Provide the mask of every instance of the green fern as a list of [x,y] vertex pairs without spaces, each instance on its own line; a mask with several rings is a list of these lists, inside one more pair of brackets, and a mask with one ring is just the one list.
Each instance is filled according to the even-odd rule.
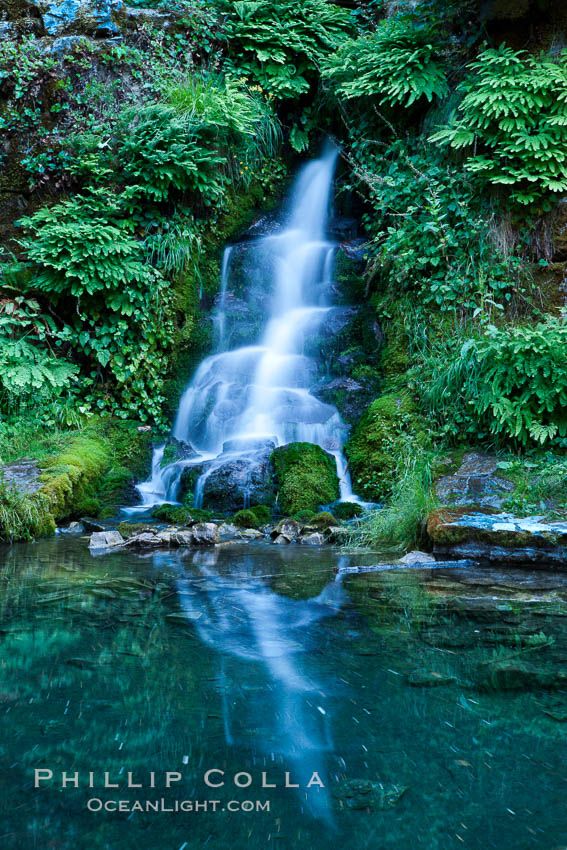
[[344,42],[336,53],[329,55],[322,63],[322,77],[329,81],[336,94],[344,98],[375,97],[379,104],[410,106],[422,98],[430,102],[435,98],[442,98],[449,94],[439,35],[432,27],[416,27],[410,20],[403,19],[386,19],[378,27],[376,31]]
[[517,52],[503,44],[497,49],[484,50],[468,68],[468,75],[459,87],[464,97],[448,125],[431,136],[432,141],[466,151],[467,156],[465,168],[493,183],[512,187],[512,198],[522,204],[529,204],[550,193],[559,193],[567,190],[567,50],[556,56],[533,57],[522,51]]

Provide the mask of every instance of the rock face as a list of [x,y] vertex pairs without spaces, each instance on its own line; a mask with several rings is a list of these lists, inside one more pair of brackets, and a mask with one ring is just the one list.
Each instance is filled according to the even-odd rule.
[[[251,504],[271,504],[274,500],[273,470],[270,458],[276,443],[271,440],[251,441],[240,448],[242,441],[230,441],[224,444],[223,453],[213,460],[188,469],[187,480],[182,479],[182,490],[192,488],[197,478],[202,474],[202,503],[204,507],[230,513],[236,512]],[[178,498],[184,498],[181,490]]]
[[73,29],[79,29],[85,34],[92,35],[97,38],[107,38],[118,35],[117,15],[126,8],[121,0],[62,0],[42,3],[34,0],[35,4],[43,10],[43,22],[46,32],[52,36],[62,35]]
[[432,513],[428,518],[427,531],[432,542],[435,556],[439,558],[446,557],[471,559],[484,562],[507,562],[553,566],[560,565],[567,566],[567,522],[547,522],[537,516],[519,518],[507,513],[491,513],[469,512],[464,509],[442,509]]
[[335,792],[341,808],[360,810],[367,809],[371,811],[379,811],[393,808],[398,802],[407,789],[407,786],[390,785],[366,779],[351,779],[341,782]]
[[192,526],[191,531],[193,538],[195,544],[213,545],[221,542],[221,537],[218,527],[213,523],[201,523]]
[[475,505],[486,507],[499,508],[504,497],[514,489],[514,484],[497,474],[498,457],[477,453],[468,453],[463,456],[462,464],[456,473],[442,477],[436,484],[436,496],[443,504],[460,505]]
[[94,550],[99,549],[104,549],[115,548],[124,545],[125,541],[121,534],[117,531],[104,531],[102,532],[94,532],[91,536],[89,543],[89,548]]

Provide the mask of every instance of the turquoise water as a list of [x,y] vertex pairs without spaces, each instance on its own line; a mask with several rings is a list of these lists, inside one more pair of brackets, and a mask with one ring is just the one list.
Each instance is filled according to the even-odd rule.
[[[565,682],[567,581],[551,573],[517,573],[402,570],[335,582],[335,566],[373,562],[372,555],[346,556],[337,551],[252,544],[144,555],[124,551],[92,558],[85,539],[61,538],[4,550],[2,567],[0,680],[2,848],[244,848],[453,848],[560,848],[567,843],[567,687]],[[135,811],[132,804],[157,803],[167,809],[184,800],[201,801],[200,811]],[[89,811],[87,807],[121,800],[130,808],[123,811]],[[61,788],[61,772],[78,773],[79,788]],[[53,771],[53,778],[34,789],[35,770]],[[213,781],[225,780],[224,787],[208,788],[202,778],[209,769]],[[164,788],[166,770],[183,777]],[[119,789],[103,787],[105,771]],[[127,788],[127,773],[144,788]],[[250,787],[235,788],[233,777],[244,783],[251,777]],[[301,788],[284,788],[285,774]]]

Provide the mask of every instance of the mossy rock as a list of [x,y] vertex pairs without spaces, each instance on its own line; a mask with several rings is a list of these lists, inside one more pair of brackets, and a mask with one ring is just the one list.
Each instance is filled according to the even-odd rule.
[[332,506],[332,511],[337,520],[344,521],[349,520],[361,515],[364,511],[363,507],[359,504],[355,502],[340,502]]
[[232,521],[237,526],[243,528],[247,528],[258,529],[260,522],[256,514],[252,510],[246,509],[237,512],[233,517]]
[[168,503],[160,505],[152,511],[152,517],[169,523],[181,525],[186,525],[192,522],[193,518],[186,507],[181,506]]
[[302,510],[295,514],[293,518],[300,522],[304,524],[309,524],[313,516],[315,516],[315,512],[310,510]]
[[313,515],[309,523],[310,526],[317,529],[325,529],[337,526],[338,523],[335,517],[328,511],[324,511]]
[[345,453],[349,462],[355,491],[370,500],[380,502],[385,500],[391,495],[393,482],[396,474],[397,459],[409,441],[416,437],[418,424],[413,401],[407,393],[392,393],[377,398],[367,409],[345,447]]
[[271,512],[269,507],[265,505],[255,505],[250,508],[250,510],[256,517],[260,525],[264,525],[270,522],[271,518]]
[[318,445],[302,442],[295,442],[275,449],[271,456],[279,494],[279,506],[283,513],[293,515],[305,510],[318,511],[321,506],[336,500],[339,495],[339,484],[337,476],[335,459]]

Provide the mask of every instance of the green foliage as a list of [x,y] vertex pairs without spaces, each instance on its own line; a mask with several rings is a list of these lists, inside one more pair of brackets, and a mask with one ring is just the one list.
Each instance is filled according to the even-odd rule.
[[397,293],[411,291],[417,293],[422,304],[471,313],[479,307],[493,306],[511,300],[514,277],[513,260],[503,261],[498,255],[491,240],[487,218],[480,209],[469,179],[455,166],[443,161],[433,149],[419,144],[396,141],[383,150],[362,142],[353,143],[353,163],[356,176],[368,193],[371,212],[364,215],[363,221],[371,235],[369,250],[372,274]]
[[544,444],[567,436],[567,325],[561,321],[550,318],[536,326],[495,329],[477,344],[481,373],[481,381],[475,407],[480,414],[490,413],[492,432],[520,442],[524,445],[531,443]]
[[334,458],[325,452],[319,446],[308,443],[296,442],[276,448],[271,456],[279,489],[278,505],[284,514],[293,515],[305,510],[318,511],[320,507],[333,501],[339,496],[339,488]]
[[152,517],[169,523],[176,524],[185,525],[192,521],[192,518],[187,508],[184,507],[166,503],[158,506],[152,512]]
[[240,510],[233,516],[232,520],[235,525],[242,528],[246,528],[257,529],[260,524],[260,520],[254,511],[250,510]]
[[351,471],[355,491],[370,501],[383,501],[391,495],[400,456],[416,444],[416,432],[417,420],[413,402],[407,393],[384,395],[372,402],[355,429],[345,448]]
[[348,11],[328,0],[221,0],[220,7],[227,12],[225,30],[230,59],[229,66],[236,77],[247,77],[270,96],[280,100],[293,99],[307,92],[316,77],[316,66],[328,54],[335,50],[343,38],[352,31],[352,22]]
[[364,510],[360,504],[353,502],[340,502],[332,506],[333,515],[340,521],[348,521],[364,513]]
[[4,484],[3,480],[0,480],[0,543],[10,543],[23,540],[31,540],[38,537],[52,535],[55,530],[55,522],[48,510],[45,499],[35,495],[30,496],[22,494]]
[[140,245],[130,234],[132,225],[118,199],[100,190],[91,195],[78,196],[50,207],[45,207],[19,222],[29,234],[20,241],[28,259],[38,268],[33,281],[34,287],[55,297],[72,296],[78,298],[103,294],[106,305],[112,310],[131,315],[140,292],[149,281],[148,270],[144,267]]
[[440,42],[439,31],[432,27],[421,27],[406,18],[393,18],[382,21],[374,32],[365,33],[357,38],[344,41],[336,52],[328,54],[322,62],[322,78],[328,81],[337,95],[347,100],[354,98],[369,97],[376,98],[380,105],[409,107],[422,99],[444,98],[449,90],[444,66],[443,51],[444,45]]
[[518,52],[503,44],[497,49],[484,50],[467,68],[468,74],[458,88],[464,96],[449,125],[433,135],[431,140],[465,151],[467,155],[465,168],[493,184],[511,186],[513,198],[520,203],[529,204],[550,193],[564,192],[567,188],[567,50],[558,55],[534,57],[522,51]]
[[338,525],[337,519],[328,511],[322,511],[312,516],[309,522],[310,525],[322,530]]
[[354,545],[382,549],[400,554],[420,546],[424,533],[424,525],[427,517],[437,504],[432,486],[431,465],[431,458],[426,452],[416,451],[414,447],[405,452],[398,462],[397,474],[392,483],[393,487],[390,501],[386,507],[368,512],[354,528],[349,542]]
[[265,505],[254,505],[256,506],[251,506],[250,510],[256,517],[260,525],[264,525],[270,522],[271,516],[271,512],[269,507]]

